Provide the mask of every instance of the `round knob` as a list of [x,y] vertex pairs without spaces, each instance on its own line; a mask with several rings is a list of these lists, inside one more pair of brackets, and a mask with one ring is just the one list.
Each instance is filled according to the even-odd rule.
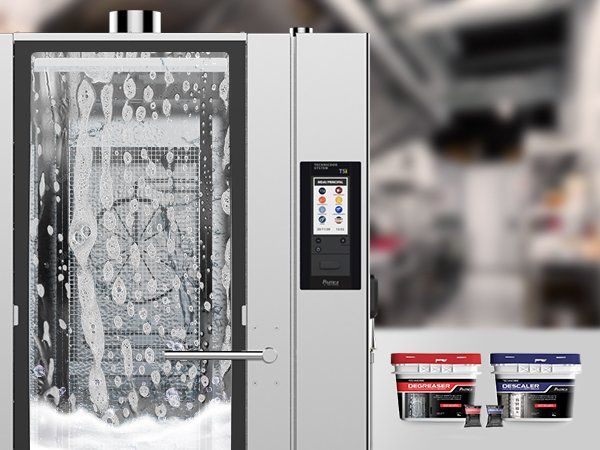
[[271,347],[266,347],[263,351],[263,360],[268,364],[270,364],[276,361],[278,356],[278,352],[275,349]]

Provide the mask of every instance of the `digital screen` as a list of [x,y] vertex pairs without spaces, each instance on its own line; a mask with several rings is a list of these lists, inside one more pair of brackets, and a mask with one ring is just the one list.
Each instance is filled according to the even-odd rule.
[[314,177],[313,182],[313,235],[348,235],[348,177]]

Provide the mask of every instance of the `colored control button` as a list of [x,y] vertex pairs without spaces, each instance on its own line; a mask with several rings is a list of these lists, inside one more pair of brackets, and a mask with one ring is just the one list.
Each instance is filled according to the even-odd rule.
[[321,197],[320,196],[318,200],[320,204],[321,202],[322,204],[326,202],[326,197],[322,196]]
[[335,199],[335,201],[338,205],[339,204],[343,203],[343,198],[339,196],[338,195]]
[[[320,214],[324,214],[326,211],[326,207],[324,206],[320,206],[318,210]],[[336,210],[337,212],[337,209]]]
[[335,192],[338,194],[341,194],[343,192],[343,188],[339,186],[335,188]]
[[343,222],[343,218],[339,216],[338,215],[335,219],[336,224],[341,224]]
[[318,219],[320,223],[325,223],[326,219],[326,217],[324,216],[320,216]]
[[318,194],[324,195],[326,193],[326,189],[322,187],[320,187],[318,192],[320,193]]
[[338,206],[335,207],[335,212],[339,214],[342,213],[343,209],[343,207],[338,205]]

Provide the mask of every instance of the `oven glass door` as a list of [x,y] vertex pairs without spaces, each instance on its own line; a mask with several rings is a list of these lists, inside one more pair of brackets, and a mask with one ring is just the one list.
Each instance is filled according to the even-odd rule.
[[228,51],[127,51],[112,42],[113,51],[31,51],[20,54],[31,66],[27,98],[17,98],[29,111],[29,157],[26,169],[28,184],[27,227],[29,232],[23,281],[28,293],[24,307],[28,310],[27,337],[27,400],[16,398],[16,414],[27,409],[30,448],[109,449],[232,449],[232,361],[169,361],[163,351],[233,351],[232,292],[232,208],[236,207],[232,194],[232,133],[244,133],[233,129],[230,95],[231,56]]

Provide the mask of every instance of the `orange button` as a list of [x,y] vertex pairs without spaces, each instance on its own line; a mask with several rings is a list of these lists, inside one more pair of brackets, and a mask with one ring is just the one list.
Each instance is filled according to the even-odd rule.
[[321,197],[320,196],[318,200],[320,204],[321,202],[322,204],[326,202],[326,197],[322,196]]

